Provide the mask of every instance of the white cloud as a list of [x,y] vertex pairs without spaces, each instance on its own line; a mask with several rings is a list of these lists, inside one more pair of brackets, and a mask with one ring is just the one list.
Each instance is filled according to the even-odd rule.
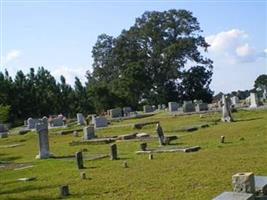
[[264,51],[267,55],[267,49],[266,49]]
[[21,54],[22,53],[18,50],[11,50],[11,51],[7,53],[5,60],[6,63],[14,60],[20,56]]
[[1,57],[1,64],[4,66],[8,63],[13,61],[20,57],[21,55],[21,51],[19,50],[14,49],[10,51],[6,54],[7,55]]
[[78,77],[83,84],[86,80],[85,76],[86,72],[88,69],[87,67],[83,68],[79,67],[68,67],[64,65],[56,67],[54,67],[52,71],[51,69],[51,74],[59,81],[60,81],[60,77],[62,74],[65,78],[67,83],[71,85],[74,85],[75,79],[75,77]]
[[244,31],[237,29],[233,29],[231,30],[222,32],[212,35],[206,37],[206,41],[211,45],[209,49],[208,49],[211,54],[216,58],[215,61],[218,60],[218,59],[231,64],[241,63],[254,62],[261,57],[263,57],[263,51],[257,51],[254,47],[249,44],[249,35]]

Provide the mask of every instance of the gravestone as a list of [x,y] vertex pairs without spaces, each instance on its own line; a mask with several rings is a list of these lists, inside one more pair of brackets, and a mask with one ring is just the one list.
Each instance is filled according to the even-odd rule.
[[195,111],[198,112],[203,111],[207,111],[208,109],[208,104],[206,103],[197,103],[195,107]]
[[77,123],[80,125],[85,125],[85,119],[82,113],[77,113]]
[[116,144],[112,144],[111,146],[110,144],[110,159],[113,160],[117,160],[118,159],[117,152],[117,145]]
[[235,106],[235,107],[239,105],[240,102],[238,97],[237,96],[233,96],[232,98],[231,96],[231,104]]
[[154,111],[152,107],[153,106],[148,105],[144,105],[143,108],[143,112],[145,113],[149,113]]
[[64,116],[62,115],[58,115],[57,117],[53,118],[50,119],[49,122],[50,127],[57,127],[64,126]]
[[108,126],[108,122],[106,118],[104,117],[98,116],[100,117],[93,117],[93,121],[92,119],[95,128],[103,127],[107,127]]
[[167,107],[165,106],[167,105],[163,104],[161,105],[162,109],[165,109]]
[[224,143],[225,141],[225,136],[221,136],[220,141],[220,143]]
[[222,116],[221,121],[226,122],[231,122],[233,121],[231,113],[231,107],[229,97],[225,97],[225,95],[222,95]]
[[49,148],[48,130],[48,121],[46,117],[41,118],[43,119],[38,120],[40,121],[36,124],[36,129],[38,134],[39,148],[39,154],[35,157],[38,159],[46,159],[50,157],[51,157],[52,154],[50,153]]
[[27,125],[28,129],[35,129],[36,127],[36,125],[39,121],[39,119],[28,118],[27,121]]
[[257,95],[254,93],[250,93],[250,108],[257,108],[259,104]]
[[8,136],[8,130],[6,126],[4,125],[6,124],[0,124],[0,138],[7,138]]
[[161,104],[158,104],[157,109],[159,110],[163,109],[162,108]]
[[253,194],[245,193],[229,192],[224,192],[218,196],[217,197],[212,199],[213,200],[255,200],[255,198]]
[[235,192],[242,193],[255,193],[255,181],[254,174],[251,172],[247,172],[243,173],[238,173],[232,176],[233,191]]
[[59,187],[60,192],[60,196],[62,197],[67,196],[71,193],[69,193],[69,189],[68,185],[63,185]]
[[132,108],[130,107],[123,107],[123,116],[126,116],[124,117],[129,116],[130,116],[131,111],[132,113]]
[[183,106],[183,112],[195,112],[195,107],[193,103],[191,102],[193,101],[184,101]]
[[123,117],[122,116],[122,109],[120,108],[113,108],[115,109],[110,109],[108,112],[111,118]]
[[140,146],[141,151],[146,151],[147,145],[147,143],[141,143]]
[[168,102],[168,106],[169,112],[173,112],[178,111],[178,104],[175,102]]
[[83,169],[84,168],[83,163],[83,156],[81,151],[77,152],[76,152],[75,156],[78,169]]
[[162,127],[161,128],[160,123],[157,123],[156,128],[156,132],[159,139],[160,146],[161,145],[165,145],[164,140],[164,135]]
[[83,128],[84,136],[84,140],[89,140],[95,138],[95,134],[94,127],[92,126],[88,126]]

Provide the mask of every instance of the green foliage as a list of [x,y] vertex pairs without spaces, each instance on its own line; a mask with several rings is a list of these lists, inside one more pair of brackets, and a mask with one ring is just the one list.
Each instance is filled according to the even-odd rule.
[[255,81],[254,87],[256,88],[260,88],[264,87],[267,88],[267,75],[265,74],[261,74],[263,75],[258,76],[256,80]]
[[[177,101],[178,93],[185,94],[180,98],[193,98],[197,97],[204,100],[211,101],[212,93],[209,88],[212,72],[212,60],[205,58],[200,54],[200,49],[205,51],[209,46],[200,34],[201,30],[198,22],[191,12],[184,10],[169,10],[162,12],[145,12],[141,17],[137,18],[134,25],[128,30],[123,30],[121,34],[116,38],[103,34],[99,36],[92,52],[94,60],[93,67],[93,71],[90,75],[90,80],[91,86],[102,84],[111,92],[117,96],[121,101],[117,103],[118,107],[121,104],[137,107],[140,101],[147,100],[150,104],[165,103],[169,101]],[[188,84],[184,83],[189,81],[200,82],[197,88],[188,88]],[[193,67],[184,74],[183,70],[189,62],[198,65]],[[94,97],[95,102],[100,100]],[[181,81],[185,84],[180,85]],[[201,89],[197,92],[195,89]],[[197,74],[197,78],[193,77]]]
[[8,122],[10,111],[10,106],[5,106],[1,104],[0,105],[0,123],[4,123]]

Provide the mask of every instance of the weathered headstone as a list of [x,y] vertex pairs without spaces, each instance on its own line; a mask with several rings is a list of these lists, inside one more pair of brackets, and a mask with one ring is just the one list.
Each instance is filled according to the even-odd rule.
[[69,193],[69,189],[68,185],[62,185],[62,187],[61,185],[59,189],[60,191],[60,196],[63,197],[67,196],[71,193]]
[[169,112],[173,112],[178,111],[178,104],[175,102],[168,102],[168,106]]
[[57,115],[59,116],[49,119],[49,123],[50,127],[57,127],[64,126],[64,116],[62,115]]
[[117,150],[117,145],[116,144],[112,144],[111,146],[110,144],[110,159],[113,160],[117,160],[118,159]]
[[154,159],[153,154],[149,154],[149,160],[153,160]]
[[89,140],[95,138],[95,131],[93,126],[88,126],[83,128],[84,136],[84,140]]
[[39,153],[36,157],[36,158],[41,159],[45,159],[51,157],[51,154],[49,150],[49,146],[48,129],[48,121],[46,117],[41,118],[43,119],[38,120],[40,121],[36,124],[36,129],[38,134],[39,148]]
[[95,128],[103,127],[107,127],[108,126],[108,122],[106,118],[104,117],[98,116],[100,117],[94,117],[93,123]]
[[141,143],[140,146],[141,151],[146,151],[147,145],[147,143]]
[[158,136],[160,145],[164,145],[165,144],[164,141],[164,135],[162,127],[161,128],[160,123],[157,123],[156,128],[156,132]]
[[235,192],[244,193],[255,193],[255,181],[254,174],[251,172],[247,172],[243,173],[238,173],[232,176],[233,191]]
[[225,141],[225,136],[221,136],[220,141],[220,143],[224,143]]
[[232,122],[233,120],[231,113],[231,107],[229,97],[224,97],[226,96],[222,95],[222,116],[221,120],[224,122]]
[[77,152],[76,152],[75,156],[76,160],[76,162],[78,169],[83,169],[84,168],[83,163],[83,156],[81,151]]
[[85,123],[85,119],[82,113],[77,113],[77,123],[80,125],[84,125]]
[[131,111],[132,113],[132,108],[130,107],[123,107],[123,116],[126,116],[124,117],[129,116],[130,116]]
[[257,93],[250,93],[250,108],[257,108],[259,104],[257,95],[255,94]]
[[39,121],[39,119],[28,118],[27,121],[27,125],[28,129],[35,129],[36,127],[36,125]]
[[115,109],[110,109],[108,112],[111,118],[115,118],[122,117],[122,109],[120,108],[113,108]]
[[193,101],[184,101],[183,106],[183,112],[195,112],[195,107],[193,103],[191,102]]
[[145,113],[149,113],[154,111],[155,110],[151,107],[153,106],[148,105],[144,105],[143,108],[143,112]]
[[232,98],[231,96],[231,104],[235,106],[236,108],[238,106],[240,102],[238,97],[237,96],[233,96]]
[[208,109],[208,104],[206,103],[197,103],[195,107],[195,111],[198,112],[203,111],[207,111]]

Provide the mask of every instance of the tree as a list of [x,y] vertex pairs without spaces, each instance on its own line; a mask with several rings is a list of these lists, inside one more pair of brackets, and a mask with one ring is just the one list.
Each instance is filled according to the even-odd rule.
[[255,79],[254,87],[256,88],[263,87],[261,86],[266,87],[267,87],[267,75],[265,74],[261,74],[263,75],[258,76],[256,80]]
[[5,106],[0,104],[0,123],[4,123],[8,122],[10,111],[10,106]]
[[[109,90],[109,92],[117,96],[119,100],[116,105],[131,105],[135,107],[144,99],[153,104],[160,103],[166,103],[171,100],[176,102],[179,93],[184,93],[183,98],[192,98],[196,97],[210,101],[212,94],[209,88],[213,68],[211,59],[202,57],[200,49],[206,51],[209,46],[200,34],[201,30],[197,19],[193,17],[191,12],[184,10],[170,10],[162,12],[145,12],[141,17],[136,19],[135,24],[128,30],[123,30],[121,34],[116,38],[106,35],[100,35],[94,47],[92,52],[94,60],[91,76],[91,88],[94,85],[102,85]],[[198,91],[192,88],[188,88],[191,84],[184,84],[191,80],[202,82],[197,87]],[[189,60],[192,64],[192,70],[184,70],[185,66],[188,66]],[[192,77],[197,74],[197,79]],[[195,83],[195,89],[197,84]],[[182,89],[182,91],[177,90]]]

